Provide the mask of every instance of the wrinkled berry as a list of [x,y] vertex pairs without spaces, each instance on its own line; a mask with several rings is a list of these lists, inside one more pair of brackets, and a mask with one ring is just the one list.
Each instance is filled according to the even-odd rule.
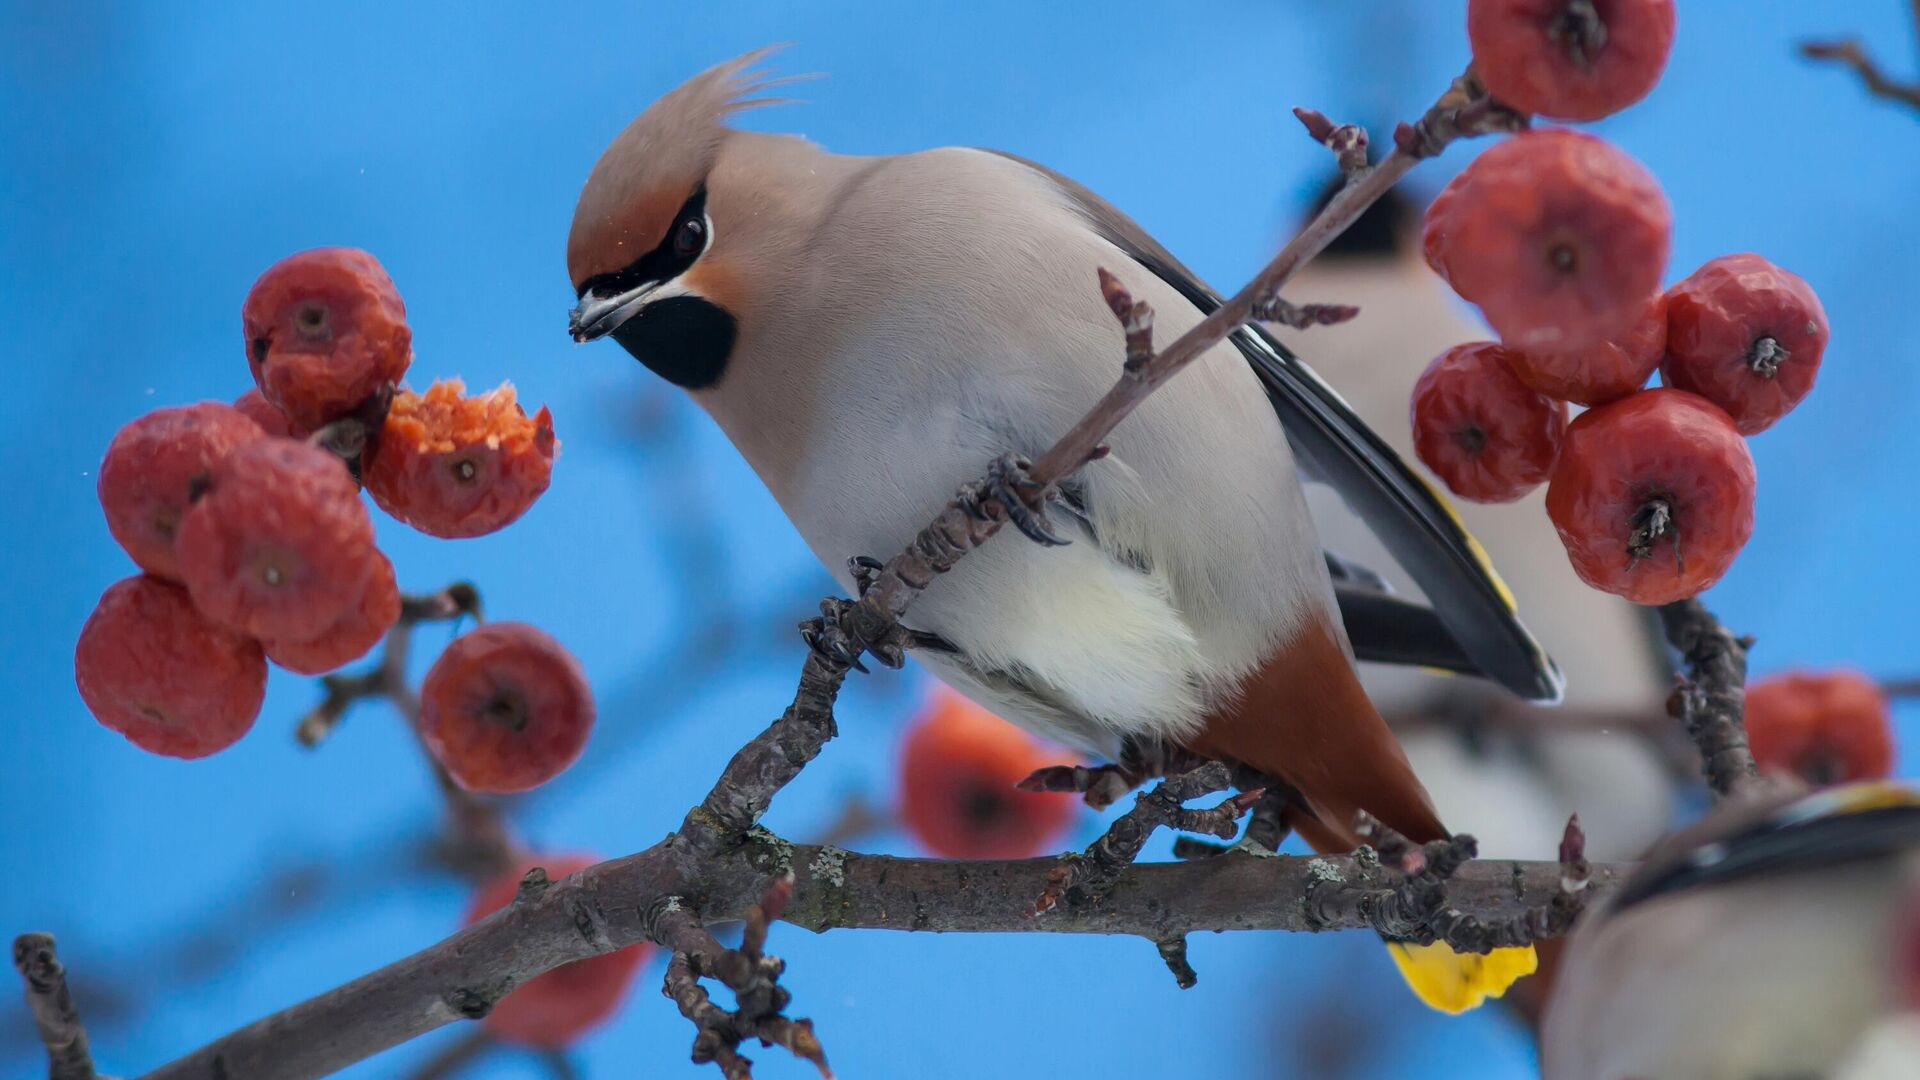
[[287,670],[304,675],[317,675],[334,670],[367,654],[385,635],[399,618],[401,599],[391,561],[376,551],[376,568],[358,604],[325,632],[308,642],[264,642],[267,658]]
[[1546,498],[1547,510],[1580,577],[1594,587],[1645,604],[1661,604],[1694,596],[1718,581],[1752,533],[1756,474],[1749,449],[1725,413],[1704,398],[1679,390],[1657,387],[1581,414],[1568,428]]
[[1743,435],[1763,431],[1795,406],[1813,387],[1830,330],[1819,298],[1804,280],[1755,254],[1736,254],[1713,259],[1667,291],[1668,325],[1665,359],[1661,366],[1663,383],[1703,395],[1728,412]]
[[236,742],[250,729],[260,711],[266,686],[266,665],[258,642],[214,625],[194,607],[184,588],[149,576],[135,576],[119,581],[106,590],[82,630],[75,651],[76,680],[81,697],[97,720],[149,752],[187,759],[208,756]]
[[1874,681],[1857,671],[1839,670],[1824,672],[1790,672],[1755,680],[1746,687],[1745,725],[1756,764],[1764,770],[1793,774],[1812,784],[1823,786],[1890,776],[1895,752],[1888,697]]
[[145,572],[176,581],[181,575],[174,548],[178,526],[193,499],[209,482],[214,466],[236,448],[265,436],[260,427],[234,408],[213,402],[155,410],[129,423],[116,434],[103,457],[96,488],[111,534]]
[[362,476],[376,503],[398,519],[430,535],[446,538],[473,537],[493,532],[517,520],[547,488],[558,445],[546,407],[530,419],[519,406],[511,383],[481,395],[465,396],[461,380],[436,381],[423,396],[404,390],[395,395],[378,438],[368,444]]
[[474,792],[505,794],[533,789],[560,774],[580,756],[596,717],[593,696],[576,659],[547,633],[524,623],[501,622],[483,625],[454,640],[433,665],[423,683],[420,733],[432,752],[459,786]]
[[311,433],[295,426],[285,413],[265,399],[257,387],[247,391],[233,402],[233,407],[260,426],[266,435],[283,438],[305,438]]
[[284,642],[312,641],[356,608],[378,564],[370,518],[342,461],[328,452],[295,440],[263,438],[234,451],[215,468],[207,490],[182,519],[176,546],[183,578],[196,604],[214,621],[250,636]]
[[1411,401],[1411,419],[1417,456],[1458,496],[1480,502],[1504,502],[1518,499],[1549,478],[1567,425],[1567,405],[1525,386],[1509,367],[1511,353],[1499,344],[1483,342],[1455,346],[1434,359],[1416,382]]
[[1527,386],[1557,399],[1591,407],[1617,400],[1643,388],[1664,355],[1667,327],[1664,296],[1656,296],[1648,301],[1642,315],[1625,335],[1613,340],[1569,352],[1538,351],[1512,352],[1508,359],[1514,372]]
[[[616,951],[565,964],[516,987],[491,1008],[482,1023],[498,1037],[517,1044],[546,1049],[563,1049],[616,1012],[651,948],[645,944],[636,944]],[[513,867],[485,883],[472,898],[462,924],[469,926],[513,902],[525,873],[540,866],[554,882],[602,861],[589,855],[526,855]]]
[[296,426],[311,430],[353,412],[386,383],[400,381],[411,360],[411,337],[403,304],[389,276],[373,256],[359,249],[334,247],[301,251],[274,264],[255,282],[242,308],[247,353],[254,380],[268,401],[285,412]]
[[904,824],[921,847],[939,857],[970,859],[1025,858],[1055,849],[1072,823],[1075,803],[1070,795],[1019,790],[1014,786],[1038,769],[1057,763],[1057,758],[1026,733],[944,687],[906,734],[901,761],[901,813]]
[[1675,28],[1674,0],[1469,0],[1468,29],[1475,73],[1491,96],[1519,111],[1565,120],[1588,121],[1608,116],[1644,98],[1660,77],[1670,52]]
[[1430,205],[1424,221],[1423,248],[1429,262],[1463,298],[1476,304],[1508,348],[1564,352],[1623,337],[1644,311],[1647,297],[1656,292],[1667,260],[1671,219],[1668,203],[1651,175],[1637,162],[1603,140],[1579,132],[1553,129],[1527,132],[1493,145],[1464,169]]

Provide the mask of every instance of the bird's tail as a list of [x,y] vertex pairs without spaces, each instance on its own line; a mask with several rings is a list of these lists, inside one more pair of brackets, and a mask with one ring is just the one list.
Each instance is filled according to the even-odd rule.
[[[1418,844],[1445,838],[1447,833],[1398,742],[1365,693],[1334,627],[1316,619],[1243,684],[1241,696],[1212,715],[1191,748],[1205,756],[1235,761],[1282,780],[1300,793],[1308,809],[1290,813],[1290,824],[1318,853],[1350,853],[1363,842],[1354,825],[1361,810]],[[1387,945],[1410,988],[1428,1007],[1457,1014],[1503,994],[1514,981],[1536,970],[1537,958],[1531,947],[1497,949],[1486,955],[1456,953],[1445,944],[1423,945],[1393,942]]]

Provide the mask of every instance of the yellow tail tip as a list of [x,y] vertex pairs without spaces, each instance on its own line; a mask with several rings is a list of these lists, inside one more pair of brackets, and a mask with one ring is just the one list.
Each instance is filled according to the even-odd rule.
[[1477,1007],[1489,998],[1500,998],[1515,981],[1538,970],[1538,959],[1534,947],[1498,948],[1485,955],[1457,953],[1441,942],[1429,945],[1389,942],[1387,946],[1408,986],[1424,1004],[1442,1013],[1459,1014]]

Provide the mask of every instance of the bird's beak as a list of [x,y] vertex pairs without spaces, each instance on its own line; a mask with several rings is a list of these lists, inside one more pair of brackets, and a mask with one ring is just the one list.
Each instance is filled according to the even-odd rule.
[[649,297],[659,286],[658,282],[645,284],[611,298],[597,298],[590,293],[582,298],[570,314],[570,334],[576,342],[586,342],[598,339],[611,333],[638,313]]

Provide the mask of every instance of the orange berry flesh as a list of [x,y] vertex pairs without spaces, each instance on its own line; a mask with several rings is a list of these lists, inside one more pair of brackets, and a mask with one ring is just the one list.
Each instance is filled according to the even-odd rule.
[[519,406],[511,383],[479,395],[467,396],[459,379],[435,382],[423,395],[401,390],[394,398],[381,431],[366,451],[362,477],[377,504],[398,519],[423,532],[443,538],[472,537],[494,532],[518,519],[548,487],[557,444],[549,411],[543,408],[530,419]]

